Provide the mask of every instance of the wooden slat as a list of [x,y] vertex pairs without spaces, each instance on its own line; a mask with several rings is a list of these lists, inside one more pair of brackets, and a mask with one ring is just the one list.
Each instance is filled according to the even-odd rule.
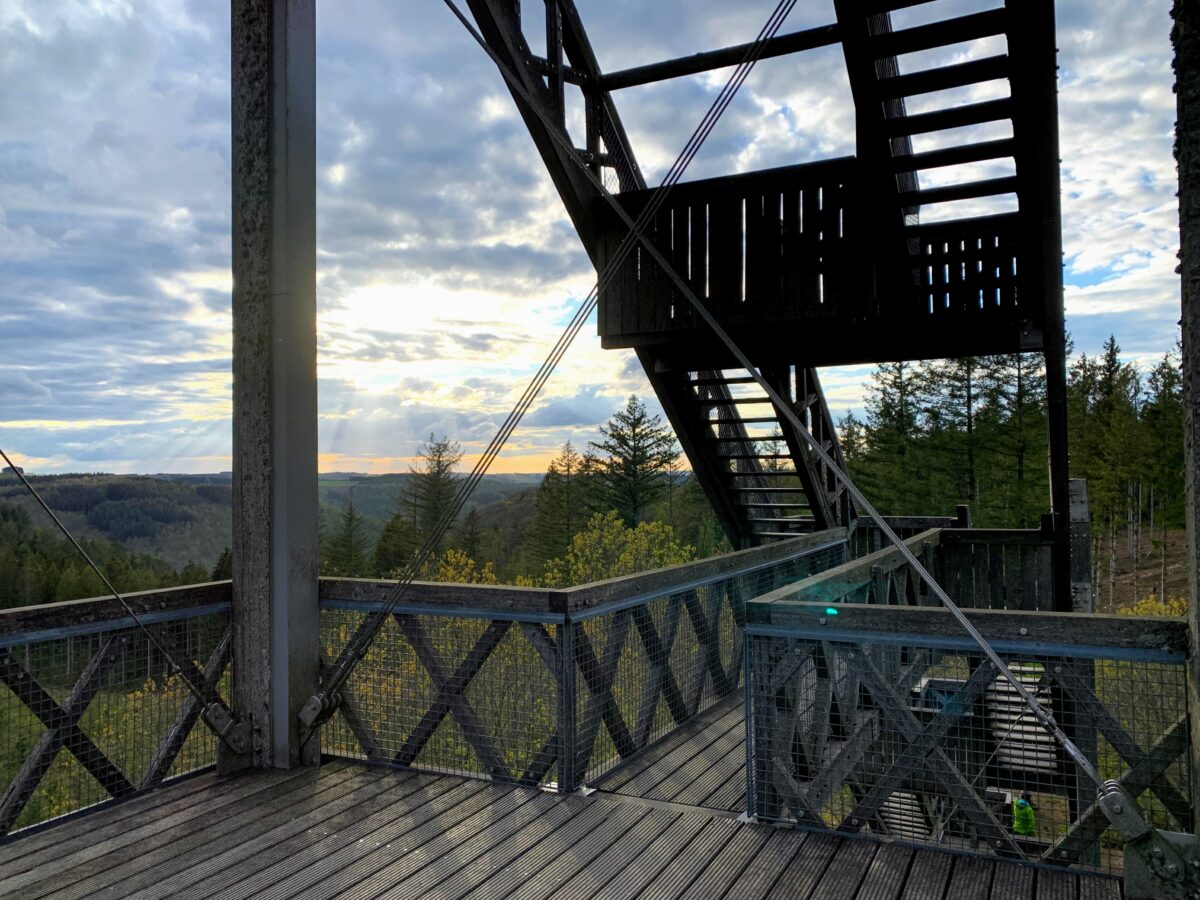
[[766,895],[769,900],[790,900],[797,897],[806,897],[820,883],[825,872],[841,843],[837,837],[827,833],[811,833],[776,881],[770,893]]
[[743,872],[763,848],[771,835],[767,830],[742,827],[738,829],[732,838],[721,851],[680,896],[700,900],[717,897],[723,897],[728,889],[739,881]]
[[654,878],[638,896],[639,900],[675,900],[687,887],[718,855],[733,838],[739,827],[727,821],[713,820],[705,830],[679,855]]
[[913,848],[898,844],[889,844],[880,847],[872,861],[855,900],[896,900],[905,884],[910,864],[914,856]]
[[948,109],[890,119],[886,120],[883,126],[884,133],[890,137],[908,136],[1010,119],[1014,109],[1011,97],[962,105]]
[[825,872],[821,882],[811,896],[811,900],[852,900],[857,895],[859,887],[880,845],[873,842],[853,840],[846,840],[842,844]]
[[[480,781],[458,781],[452,778],[441,778],[420,789],[416,804],[412,794],[406,795],[404,804],[391,803],[396,794],[389,792],[376,799],[383,805],[364,808],[354,824],[331,833],[306,848],[303,860],[298,861],[291,846],[279,846],[279,854],[259,854],[242,866],[251,870],[232,872],[232,881],[219,895],[224,898],[254,898],[258,900],[280,900],[294,895],[302,885],[314,886],[333,874],[343,872],[379,847],[402,838],[410,854],[437,834],[444,833],[481,808],[489,808],[489,822],[499,822],[496,806],[509,803],[516,808],[534,798],[533,792],[500,790]],[[428,825],[434,823],[436,831]]]
[[595,896],[610,900],[629,900],[640,895],[644,887],[653,881],[669,866],[683,855],[688,853],[697,842],[710,842],[722,830],[716,822],[695,816],[680,816],[667,831],[652,843],[603,888],[603,892]]
[[955,861],[953,873],[946,895],[955,900],[988,900],[990,894],[995,866],[994,860],[983,857],[958,857]]
[[1077,876],[1067,871],[1051,869],[1038,869],[1037,874],[1037,900],[1076,900]]
[[[639,826],[622,837],[581,868],[577,867],[567,882],[559,885],[554,892],[555,900],[584,900],[598,894],[603,897],[607,892],[607,885],[676,825],[684,815],[660,811],[654,811],[640,822]],[[697,831],[707,819],[698,815],[686,815],[693,821]]]
[[927,851],[917,851],[909,871],[902,900],[929,900],[929,898],[941,898],[950,875],[954,858],[947,854]]
[[[364,789],[281,824],[250,839],[241,840],[218,852],[205,852],[183,860],[187,865],[171,877],[160,867],[153,890],[168,894],[175,900],[196,900],[232,885],[244,896],[255,896],[246,886],[252,880],[260,887],[271,885],[274,879],[264,879],[264,870],[277,861],[291,859],[291,869],[296,869],[295,856],[318,860],[334,846],[342,846],[326,839],[320,853],[314,847],[320,834],[331,834],[345,842],[344,831],[358,828],[375,813],[416,807],[434,810],[433,801],[463,784],[451,778],[410,773],[392,773]],[[469,791],[459,790],[457,796],[463,800]],[[172,867],[177,866],[181,860],[172,860]]]
[[766,895],[799,851],[807,837],[806,832],[774,832],[725,895],[723,900],[758,900]]
[[421,885],[436,885],[453,873],[535,822],[564,823],[581,810],[580,805],[558,803],[554,797],[543,794],[518,804],[511,794],[492,788],[482,794],[475,795],[462,808],[452,807],[410,831],[404,843],[410,851],[400,856],[388,852],[391,833],[387,828],[380,835],[384,842],[356,846],[352,853],[344,853],[323,877],[314,878],[301,871],[274,886],[262,900],[311,900],[333,896],[351,900],[366,900],[382,889],[402,885],[411,886],[413,896],[420,896]]
[[998,862],[993,877],[991,893],[991,900],[1009,900],[1009,898],[1033,898],[1036,870],[1030,867],[1008,862]]

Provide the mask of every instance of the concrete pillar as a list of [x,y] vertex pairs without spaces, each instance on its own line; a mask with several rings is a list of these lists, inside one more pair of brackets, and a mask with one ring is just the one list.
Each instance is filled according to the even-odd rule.
[[222,768],[287,767],[319,760],[319,741],[314,737],[302,753],[297,738],[297,712],[316,688],[318,675],[316,315],[315,280],[315,0],[232,0],[233,374],[233,709],[236,717],[251,719],[254,746],[249,759],[221,758]]

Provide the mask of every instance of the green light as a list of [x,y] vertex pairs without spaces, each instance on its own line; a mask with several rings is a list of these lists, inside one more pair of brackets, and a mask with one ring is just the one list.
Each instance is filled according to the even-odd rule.
[[836,616],[839,614],[837,608],[833,607],[826,607],[825,614],[831,616]]

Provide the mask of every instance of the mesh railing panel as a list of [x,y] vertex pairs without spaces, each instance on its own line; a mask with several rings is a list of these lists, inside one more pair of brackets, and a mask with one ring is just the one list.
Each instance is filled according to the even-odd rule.
[[[113,798],[126,797],[168,779],[215,764],[216,738],[199,720],[201,706],[145,635],[125,622],[108,631],[100,624],[88,633],[49,639],[6,636],[0,644],[0,784],[0,834],[43,822]],[[223,611],[152,624],[155,635],[187,669],[190,678],[212,696],[228,696],[229,615]]]
[[746,571],[630,603],[626,601],[575,618],[575,653],[579,673],[576,686],[576,772],[592,781],[739,687],[741,681],[743,634],[746,601],[845,561],[845,543],[837,543]]
[[[763,634],[752,628],[747,640],[750,703],[748,789],[753,816],[810,827],[866,832],[905,841],[1056,864],[1077,865],[1114,873],[1123,871],[1122,841],[1095,804],[1096,788],[1034,719],[1017,694],[984,657],[964,645],[953,650],[916,636],[880,638],[861,643],[822,640],[820,633]],[[1141,651],[1113,651],[1113,658],[1066,658],[1018,650],[1000,655],[1097,767],[1104,779],[1120,779],[1152,825],[1171,830],[1191,830],[1185,664]]]
[[[445,615],[411,615],[399,612],[387,621],[344,687],[341,713],[324,728],[323,750],[336,755],[442,772],[493,777],[498,780],[540,783],[554,779],[558,748],[557,626],[541,622],[459,616],[449,609]],[[362,604],[326,603],[321,613],[323,652],[331,660],[367,614]]]

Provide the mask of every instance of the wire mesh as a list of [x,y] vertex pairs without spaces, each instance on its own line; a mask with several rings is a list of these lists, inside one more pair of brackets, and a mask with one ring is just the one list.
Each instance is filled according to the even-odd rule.
[[739,687],[741,678],[746,601],[845,561],[845,544],[840,542],[749,570],[711,579],[631,603],[625,601],[600,608],[573,622],[575,655],[578,669],[575,698],[577,771],[592,781]]
[[[1124,870],[1122,842],[1095,804],[1096,788],[1037,722],[1016,692],[981,654],[940,648],[916,636],[896,636],[884,642],[856,643],[822,641],[816,633],[763,634],[752,631],[747,638],[750,705],[748,787],[752,815],[764,820],[869,833],[915,843],[1118,873]],[[1149,655],[1131,657],[1126,650],[1111,658],[1079,659],[1007,651],[1000,655],[1106,779],[1120,779],[1152,825],[1169,830],[1191,830],[1186,704],[1186,665]]]
[[[37,824],[113,798],[127,796],[169,779],[215,764],[216,738],[206,726],[197,723],[201,708],[157,648],[139,630],[125,627],[104,630],[102,624],[92,633],[23,642],[20,635],[6,637],[0,648],[0,782],[6,787],[0,801],[0,834]],[[152,625],[157,638],[180,660],[190,660],[196,668],[193,676],[224,696],[228,696],[228,612],[218,612]]]
[[[331,754],[441,772],[490,777],[498,780],[544,783],[555,779],[558,749],[557,627],[539,622],[465,617],[448,610],[445,615],[410,615],[399,612],[388,621],[344,687],[341,713],[323,730],[323,750]],[[332,659],[368,613],[363,610],[326,605],[321,614],[323,647],[326,657]]]

